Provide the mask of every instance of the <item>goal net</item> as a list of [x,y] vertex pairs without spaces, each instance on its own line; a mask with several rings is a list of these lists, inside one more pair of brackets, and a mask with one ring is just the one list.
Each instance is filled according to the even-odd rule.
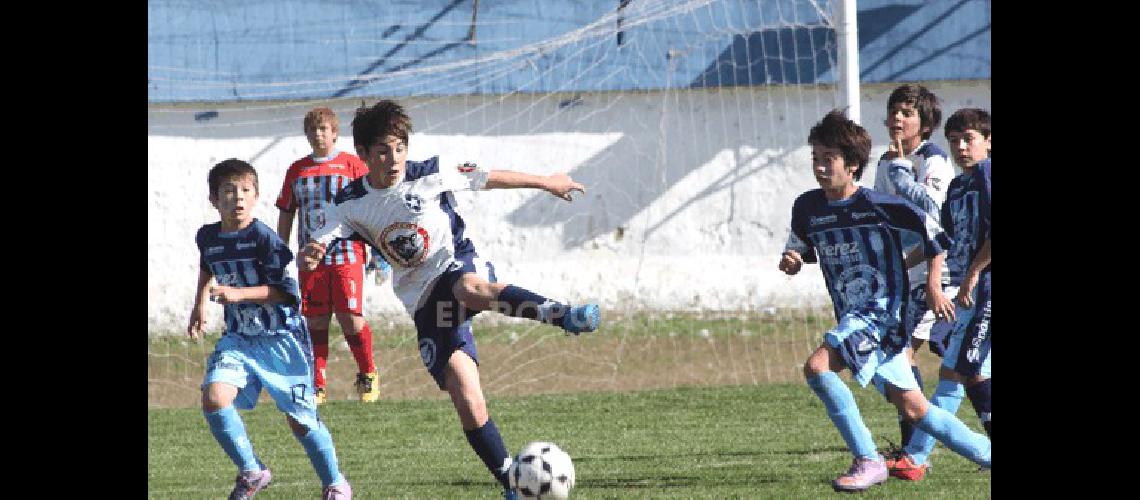
[[[341,118],[339,149],[353,152],[350,125],[355,107],[388,97],[403,103],[413,121],[409,160],[439,155],[462,157],[486,167],[542,174],[566,172],[588,189],[570,204],[534,189],[455,193],[479,254],[495,263],[498,278],[559,300],[600,303],[605,323],[599,332],[569,339],[552,327],[484,312],[474,321],[487,394],[502,395],[585,390],[631,390],[712,384],[747,384],[800,381],[802,362],[834,320],[817,266],[790,278],[775,269],[787,235],[792,200],[814,186],[806,133],[828,110],[838,107],[836,35],[831,1],[636,0],[527,7],[452,1],[439,12],[416,13],[403,3],[367,18],[326,23],[254,26],[253,33],[289,33],[286,39],[306,39],[361,70],[317,73],[289,67],[267,76],[251,66],[177,65],[152,52],[148,68],[148,405],[192,405],[222,319],[220,306],[210,306],[209,338],[195,343],[184,334],[198,269],[194,230],[218,219],[207,199],[206,173],[213,164],[231,156],[250,161],[259,172],[261,193],[255,216],[275,228],[278,211],[273,205],[289,163],[310,152],[302,132],[302,117],[311,107],[330,106]],[[422,367],[411,323],[387,282],[378,285],[368,276],[364,311],[372,327],[383,398],[444,397]],[[335,326],[327,375],[331,399],[350,398],[355,363]]]

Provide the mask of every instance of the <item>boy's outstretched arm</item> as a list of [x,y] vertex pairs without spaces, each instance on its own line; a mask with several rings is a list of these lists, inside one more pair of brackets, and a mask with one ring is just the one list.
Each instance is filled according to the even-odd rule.
[[959,303],[967,307],[974,307],[973,290],[977,285],[981,271],[991,264],[991,239],[986,239],[971,263],[963,279],[957,295],[954,300]]
[[572,201],[570,193],[574,191],[585,193],[585,187],[575,181],[565,173],[560,173],[544,176],[504,170],[493,170],[489,172],[484,189],[502,189],[529,188],[542,189],[554,195],[567,201]]
[[205,315],[205,301],[207,300],[208,290],[207,285],[213,276],[204,269],[200,270],[195,296],[195,300],[191,312],[187,332],[190,337],[195,339],[199,338],[204,330],[206,324]]

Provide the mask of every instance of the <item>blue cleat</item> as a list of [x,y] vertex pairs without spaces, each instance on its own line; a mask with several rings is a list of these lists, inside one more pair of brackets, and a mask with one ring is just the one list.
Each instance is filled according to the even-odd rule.
[[596,304],[588,304],[583,306],[576,306],[571,308],[563,322],[563,328],[568,332],[577,335],[584,332],[594,332],[600,325],[601,320],[600,309]]
[[507,488],[503,492],[503,496],[505,500],[518,500],[518,495],[515,490]]

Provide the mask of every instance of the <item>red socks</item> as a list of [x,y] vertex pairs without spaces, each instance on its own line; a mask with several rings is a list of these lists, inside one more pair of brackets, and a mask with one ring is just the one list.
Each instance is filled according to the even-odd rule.
[[314,380],[314,384],[315,388],[324,388],[326,385],[325,374],[325,370],[329,353],[328,333],[328,329],[319,330],[310,328],[310,333],[315,361]]
[[359,335],[345,335],[345,339],[357,364],[360,373],[368,373],[376,371],[372,354],[373,350],[372,345],[372,333],[367,322],[365,324]]

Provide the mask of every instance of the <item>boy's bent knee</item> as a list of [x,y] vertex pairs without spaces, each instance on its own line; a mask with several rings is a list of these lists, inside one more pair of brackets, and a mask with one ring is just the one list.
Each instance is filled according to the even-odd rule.
[[961,378],[954,370],[949,368],[945,366],[941,366],[939,372],[940,380],[946,380],[961,383]]
[[202,397],[201,401],[203,410],[209,412],[213,412],[232,405],[237,393],[237,388],[226,384],[216,383],[212,383],[202,390]]
[[822,371],[819,371],[813,362],[813,358],[810,356],[803,366],[803,371],[805,379],[810,379],[822,373]]
[[929,404],[921,392],[917,390],[903,390],[893,386],[887,386],[887,393],[888,399],[897,407],[898,413],[911,422],[916,422],[925,417]]
[[838,362],[838,353],[833,354],[831,348],[825,343],[815,350],[806,361],[804,365],[804,375],[806,380],[830,371],[835,372],[842,370],[841,362]]
[[330,326],[331,315],[321,315],[319,316],[305,316],[306,323],[310,329],[327,330]]
[[337,320],[341,327],[343,332],[350,335],[359,335],[363,330],[365,323],[363,316],[348,312],[337,311],[335,314]]
[[288,424],[294,434],[299,437],[304,437],[309,433],[310,429],[296,420],[290,415],[286,414],[285,417]]

